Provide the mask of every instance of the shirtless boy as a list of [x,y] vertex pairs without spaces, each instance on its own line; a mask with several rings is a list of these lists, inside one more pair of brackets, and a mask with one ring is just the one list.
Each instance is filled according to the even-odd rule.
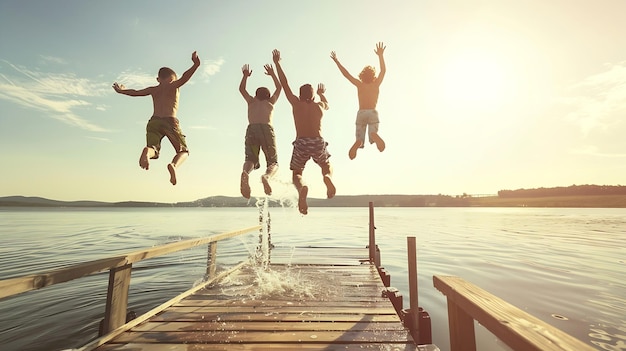
[[256,90],[255,97],[250,96],[246,89],[247,78],[253,73],[247,64],[242,67],[243,76],[239,88],[239,90],[248,105],[248,120],[249,124],[246,131],[245,142],[245,160],[240,182],[240,190],[243,197],[249,199],[251,190],[248,181],[250,172],[254,169],[260,168],[259,157],[260,149],[262,149],[267,163],[266,173],[261,177],[264,188],[265,194],[271,195],[272,191],[269,180],[276,172],[278,167],[275,135],[272,125],[273,109],[282,89],[271,65],[265,65],[265,74],[272,77],[275,87],[275,91],[271,96],[268,88],[264,87],[260,87]]
[[163,67],[159,70],[157,80],[160,84],[139,90],[127,89],[122,85],[115,82],[112,87],[118,93],[130,96],[151,96],[153,101],[153,114],[146,126],[146,138],[147,142],[141,153],[138,165],[145,170],[149,170],[149,160],[159,158],[162,138],[166,136],[170,141],[176,152],[172,162],[167,165],[170,176],[171,185],[177,185],[176,170],[186,159],[189,152],[177,118],[179,95],[179,88],[188,81],[200,65],[200,60],[195,50],[191,57],[193,64],[178,80],[175,71],[167,67]]
[[357,154],[357,150],[364,147],[366,127],[368,130],[370,144],[375,142],[378,150],[382,152],[385,148],[385,143],[378,133],[379,120],[376,108],[379,94],[379,87],[382,82],[386,72],[386,68],[383,54],[386,47],[380,41],[376,46],[375,52],[379,59],[380,69],[380,74],[376,78],[376,71],[374,67],[370,66],[366,66],[359,75],[359,79],[354,78],[343,66],[339,61],[334,50],[331,53],[331,57],[336,64],[343,75],[353,84],[357,87],[358,94],[359,108],[356,120],[356,140],[349,152],[349,158],[354,159]]
[[300,87],[299,97],[295,96],[292,91],[280,63],[280,54],[279,50],[273,50],[273,60],[277,69],[278,76],[280,83],[284,89],[285,95],[292,107],[297,139],[293,143],[293,150],[290,165],[293,183],[299,194],[298,206],[300,213],[307,215],[308,209],[307,200],[308,188],[303,181],[302,174],[306,163],[310,158],[321,167],[324,182],[327,188],[327,198],[335,197],[336,190],[331,178],[332,174],[332,168],[329,162],[330,155],[327,149],[327,144],[321,135],[321,122],[324,110],[328,110],[328,103],[324,94],[326,89],[322,83],[318,85],[317,93],[320,98],[320,102],[314,102],[314,89],[309,83]]

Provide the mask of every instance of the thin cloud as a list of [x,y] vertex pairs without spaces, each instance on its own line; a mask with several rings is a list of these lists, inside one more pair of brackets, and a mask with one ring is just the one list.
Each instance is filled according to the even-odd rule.
[[40,55],[40,56],[44,63],[50,63],[62,65],[67,65],[68,63],[65,59],[57,57],[51,56]]
[[572,95],[561,100],[572,107],[574,111],[567,116],[569,120],[578,125],[585,137],[595,130],[608,130],[623,119],[623,115],[626,111],[626,61],[614,65],[608,66],[605,71],[588,77],[571,87]]
[[201,67],[202,69],[201,74],[203,78],[208,79],[212,76],[220,72],[221,67],[224,63],[224,59],[221,58],[217,60],[206,60],[202,63]]
[[154,86],[158,84],[156,78],[157,74],[148,74],[139,72],[125,71],[117,77],[116,82],[123,84],[126,88],[133,89],[142,89],[150,86]]
[[13,69],[13,73],[0,74],[0,98],[9,101],[27,108],[46,112],[45,115],[68,124],[88,131],[99,132],[107,130],[86,120],[79,116],[77,109],[93,106],[87,99],[96,96],[104,95],[106,85],[99,83],[94,83],[87,79],[77,77],[73,74],[49,73],[34,71],[24,67],[14,65],[7,61],[1,60]]

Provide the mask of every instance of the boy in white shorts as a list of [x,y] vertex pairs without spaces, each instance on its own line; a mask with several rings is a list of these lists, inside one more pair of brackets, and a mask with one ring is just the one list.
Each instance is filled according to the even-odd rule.
[[331,53],[331,57],[338,67],[341,73],[353,84],[357,87],[359,104],[359,110],[357,114],[356,125],[356,141],[350,149],[349,154],[350,159],[355,159],[358,149],[364,147],[365,135],[367,129],[370,143],[376,143],[378,150],[382,152],[385,148],[385,143],[378,133],[379,120],[376,108],[379,92],[379,87],[386,73],[386,68],[383,55],[385,47],[381,41],[376,46],[375,53],[379,57],[380,73],[377,78],[375,68],[371,66],[366,66],[359,75],[359,79],[357,79],[348,72],[339,61],[334,50]]

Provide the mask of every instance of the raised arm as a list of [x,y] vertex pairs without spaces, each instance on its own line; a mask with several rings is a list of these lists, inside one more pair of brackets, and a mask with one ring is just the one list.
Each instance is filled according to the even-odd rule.
[[151,94],[154,87],[150,87],[139,90],[131,89],[126,89],[124,85],[123,85],[116,82],[113,85],[113,89],[118,93],[130,96],[146,96]]
[[286,77],[280,63],[280,53],[278,50],[274,49],[272,53],[273,55],[273,61],[276,65],[277,73],[279,81],[283,88],[285,92],[286,97],[291,104],[297,103],[298,99],[293,93],[289,85]]
[[382,83],[382,81],[385,75],[386,71],[386,67],[383,55],[386,46],[384,46],[383,42],[379,42],[376,46],[375,52],[378,56],[379,58],[380,72],[377,78],[377,80],[378,84]]
[[281,91],[282,91],[282,87],[275,73],[271,64],[266,64],[265,66],[264,64],[265,74],[270,76],[273,80],[275,86],[275,90],[271,97],[270,96],[270,101],[272,104],[276,103]]
[[334,50],[331,53],[331,57],[336,64],[343,76],[348,79],[351,83],[355,85],[355,86],[359,84],[359,80],[352,76],[339,61]]
[[325,110],[328,110],[329,108],[328,102],[324,94],[326,90],[324,84],[320,83],[318,85],[317,93],[320,98],[322,108]]
[[239,87],[239,91],[246,101],[250,102],[253,98],[254,97],[250,96],[246,89],[247,79],[252,73],[252,72],[249,68],[249,64],[245,64],[242,68],[242,78]]
[[179,79],[172,83],[177,87],[179,87],[185,84],[191,77],[195,72],[200,65],[200,60],[198,56],[196,51],[194,51],[191,58],[193,62],[193,64],[188,70],[184,72],[180,79]]

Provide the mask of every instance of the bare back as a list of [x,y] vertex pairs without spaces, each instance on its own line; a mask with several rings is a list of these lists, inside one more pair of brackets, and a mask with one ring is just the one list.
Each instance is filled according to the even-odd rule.
[[364,83],[360,82],[357,85],[359,105],[359,109],[363,110],[368,109],[376,109],[378,97],[379,97],[379,90],[380,84],[378,80],[373,81],[375,82],[369,83]]
[[248,103],[248,118],[249,124],[272,124],[272,120],[274,107],[273,103],[269,100],[260,100],[256,98],[252,98]]
[[177,113],[179,97],[179,89],[175,84],[167,83],[162,83],[157,86],[151,88],[150,94],[153,100],[154,116],[163,117],[177,117]]
[[323,110],[327,109],[327,105],[322,102],[310,102],[296,101],[292,104],[292,108],[297,136],[298,138],[315,137],[321,137],[321,122],[323,115]]

